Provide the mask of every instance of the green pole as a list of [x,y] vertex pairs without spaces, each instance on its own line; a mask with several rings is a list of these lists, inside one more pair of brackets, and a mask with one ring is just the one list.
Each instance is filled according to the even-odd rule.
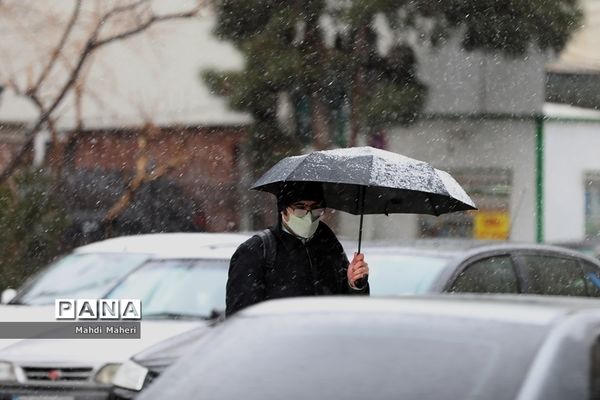
[[536,128],[535,143],[536,182],[536,241],[541,244],[544,240],[544,192],[543,194],[544,186],[544,125],[544,117],[541,115],[537,115],[535,119]]

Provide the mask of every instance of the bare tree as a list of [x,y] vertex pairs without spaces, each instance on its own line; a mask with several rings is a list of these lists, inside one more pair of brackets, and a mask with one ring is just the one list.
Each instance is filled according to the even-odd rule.
[[[122,41],[139,34],[156,24],[164,21],[191,18],[197,15],[204,5],[203,0],[197,0],[193,7],[182,11],[161,14],[154,12],[151,0],[105,1],[84,2],[80,0],[75,0],[70,16],[57,36],[56,44],[51,44],[47,58],[37,72],[30,65],[25,72],[25,79],[18,80],[16,71],[0,78],[0,84],[12,90],[18,95],[29,100],[39,114],[31,127],[25,134],[23,145],[0,174],[0,183],[6,181],[24,161],[32,149],[35,136],[41,129],[47,129],[56,137],[55,115],[67,96],[72,95],[80,98],[81,81],[86,66],[93,62],[93,56],[98,50],[115,42]],[[6,18],[26,17],[34,12],[42,13],[36,3],[22,0],[0,2],[0,13]],[[93,13],[83,14],[82,8],[91,4],[94,8]],[[55,22],[56,15],[43,15],[46,21]],[[31,40],[37,40],[32,34]],[[61,74],[56,73],[61,68]]]
[[138,147],[135,164],[135,170],[133,175],[126,185],[124,191],[120,197],[110,208],[105,215],[102,222],[106,228],[104,233],[108,236],[112,235],[110,231],[112,224],[126,209],[132,202],[138,189],[145,183],[154,181],[162,177],[189,160],[191,154],[189,153],[166,160],[159,165],[153,168],[149,168],[148,141],[160,135],[160,129],[151,123],[147,123],[141,130],[137,140]]

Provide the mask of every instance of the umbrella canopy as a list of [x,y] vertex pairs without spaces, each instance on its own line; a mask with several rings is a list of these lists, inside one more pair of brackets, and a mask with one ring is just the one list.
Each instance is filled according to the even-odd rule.
[[451,212],[477,209],[473,202],[463,189],[447,172],[434,168],[430,164],[391,152],[370,147],[357,147],[313,152],[305,155],[288,157],[281,160],[268,171],[253,185],[252,189],[269,192],[276,195],[285,181],[322,182],[327,207],[357,215],[372,214],[409,213],[438,215]]

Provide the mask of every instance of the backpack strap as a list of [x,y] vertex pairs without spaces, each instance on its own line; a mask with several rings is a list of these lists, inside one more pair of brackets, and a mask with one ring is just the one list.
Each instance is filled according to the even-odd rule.
[[276,252],[277,252],[275,238],[273,233],[270,229],[266,229],[257,233],[261,239],[263,243],[263,256],[265,260],[265,265],[266,269],[271,269],[275,266]]

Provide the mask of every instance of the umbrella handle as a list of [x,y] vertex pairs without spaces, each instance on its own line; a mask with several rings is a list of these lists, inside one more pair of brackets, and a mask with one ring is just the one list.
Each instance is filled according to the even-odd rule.
[[359,230],[358,247],[358,253],[360,253],[361,249],[362,236],[363,228],[364,206],[366,192],[366,188],[364,186],[360,186],[359,200],[360,216]]
[[358,242],[358,248],[357,252],[360,253],[361,251],[362,232],[363,220],[363,215],[361,212],[360,219],[359,235]]
[[[366,186],[360,186],[360,191],[359,195],[360,203],[359,202],[360,212],[359,234],[358,243],[358,253],[362,252],[361,251],[362,234],[363,228],[364,206],[366,191]],[[354,282],[354,286],[358,288],[364,288],[367,284],[367,276]]]

